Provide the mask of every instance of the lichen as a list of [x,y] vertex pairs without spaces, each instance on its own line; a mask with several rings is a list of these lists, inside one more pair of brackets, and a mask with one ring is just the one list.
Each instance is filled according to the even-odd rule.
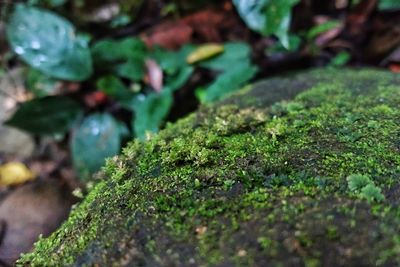
[[[400,167],[399,144],[400,114],[400,79],[392,74],[370,70],[359,71],[351,70],[338,71],[324,70],[305,73],[292,77],[263,82],[246,91],[213,106],[206,107],[165,129],[145,142],[134,140],[117,159],[109,160],[103,171],[104,180],[98,183],[82,203],[74,209],[68,221],[48,238],[39,240],[33,252],[25,255],[19,260],[18,265],[41,266],[121,266],[125,265],[146,266],[362,266],[368,265],[391,266],[400,265],[400,211],[398,207]],[[347,177],[356,174],[365,175],[373,186],[379,189],[385,198],[378,201],[369,201],[349,189]]]

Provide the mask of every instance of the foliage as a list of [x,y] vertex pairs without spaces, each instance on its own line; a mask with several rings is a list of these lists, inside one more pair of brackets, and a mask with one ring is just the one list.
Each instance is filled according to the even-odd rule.
[[379,3],[379,9],[384,10],[396,9],[400,9],[400,1],[396,0],[380,0]]
[[257,67],[253,66],[250,61],[250,47],[244,43],[236,42],[234,43],[226,43],[224,46],[224,52],[218,56],[205,61],[200,64],[202,67],[211,69],[223,73],[213,82],[204,89],[199,89],[198,94],[199,97],[202,102],[207,103],[213,102],[222,98],[232,92],[237,90],[253,77],[254,77],[257,71]]
[[13,126],[35,134],[46,135],[50,135],[63,134],[70,129],[81,115],[82,111],[79,104],[67,97],[59,96],[50,96],[43,98],[38,98],[22,103],[11,119],[6,122],[7,125]]
[[57,80],[46,75],[34,69],[29,69],[28,72],[26,79],[26,83],[27,89],[31,91],[35,97],[43,97],[54,94],[57,84]]
[[353,174],[349,176],[348,175],[347,180],[349,189],[354,192],[360,192],[362,188],[371,183],[372,182],[369,177],[364,175],[358,174]]
[[237,10],[240,15],[249,27],[253,30],[261,33],[265,35],[275,35],[280,41],[285,48],[289,48],[289,38],[288,34],[291,20],[291,13],[293,6],[297,4],[300,0],[263,0],[259,1],[255,0],[233,0]]
[[37,8],[28,6],[21,4],[17,4],[7,26],[7,38],[14,52],[30,65],[48,75],[60,79],[81,81],[86,79],[92,74],[91,58],[86,39],[76,34],[74,27],[69,21],[53,13]]
[[[85,114],[93,121],[92,115],[98,122],[110,120],[98,118],[109,118],[108,107],[112,106],[111,110],[130,115],[118,116],[123,120],[112,119],[120,125],[129,124],[129,129],[124,131],[135,137],[145,139],[148,132],[157,132],[168,116],[173,105],[175,92],[192,81],[193,74],[198,71],[210,73],[210,79],[197,82],[196,95],[201,102],[207,104],[220,100],[247,84],[258,73],[258,68],[251,62],[252,52],[251,47],[244,42],[210,43],[199,45],[187,43],[178,50],[172,51],[157,46],[150,48],[138,37],[92,39],[89,46],[89,38],[80,36],[71,22],[52,12],[32,5],[36,5],[57,10],[67,2],[63,1],[44,1],[32,0],[25,4],[15,5],[7,26],[7,38],[13,51],[31,67],[27,70],[26,82],[27,88],[34,96],[33,100],[23,103],[8,123],[11,125],[38,135],[51,135],[80,132],[76,122],[83,113],[80,107],[72,98],[84,104],[92,91],[100,98],[82,108]],[[317,37],[339,25],[337,21],[329,21],[303,32],[293,34],[289,32],[292,9],[298,0],[279,1],[275,0],[249,1],[233,0],[239,14],[251,29],[265,35],[274,35],[281,40],[265,52],[270,53],[285,53],[299,50],[303,41],[311,44],[311,50],[318,49],[312,46]],[[78,92],[74,91],[64,96],[59,96],[61,87],[66,85],[63,80],[85,82]],[[341,66],[349,62],[350,56],[347,52],[339,52],[330,65]],[[84,162],[79,156],[86,157],[84,149],[79,153],[72,153],[75,162]],[[154,72],[161,73],[161,77],[151,77]],[[89,174],[97,169],[89,167]],[[96,115],[100,110],[104,116]],[[107,155],[100,152],[99,157]]]
[[119,151],[121,143],[121,129],[117,121],[108,113],[95,113],[85,118],[83,121],[73,132],[70,145],[75,169],[78,171],[81,179],[89,179],[91,174],[99,170],[100,167],[104,165],[104,159],[116,155]]
[[[208,69],[215,78],[213,82],[203,85],[201,101],[209,103],[220,99],[241,87],[256,75],[257,69],[250,61],[250,47],[245,43],[207,44],[202,46],[187,44],[177,51],[171,51],[158,47],[148,48],[140,38],[130,37],[119,39],[103,39],[92,42],[89,49],[87,41],[78,36],[72,24],[65,19],[47,10],[20,4],[15,7],[7,26],[7,38],[15,53],[30,66],[26,78],[27,87],[36,98],[21,105],[8,124],[35,134],[44,135],[64,134],[71,130],[71,149],[74,164],[81,178],[85,179],[103,164],[104,158],[117,153],[121,145],[121,133],[115,125],[123,125],[106,112],[93,114],[90,106],[84,108],[88,115],[80,125],[75,124],[82,114],[81,107],[68,96],[57,96],[61,80],[81,81],[85,80],[106,97],[105,101],[116,103],[119,109],[130,112],[132,116],[130,128],[135,137],[145,139],[147,132],[156,132],[164,122],[173,104],[174,92],[184,86],[190,79],[196,69]],[[152,70],[147,63],[153,60],[152,68],[159,68],[163,76],[159,82],[163,85],[160,91],[149,81]],[[56,6],[63,4],[57,2],[39,2],[46,6]],[[114,142],[107,138],[115,138]],[[96,143],[103,142],[101,146]]]
[[353,174],[347,177],[348,187],[351,191],[357,194],[360,198],[364,198],[365,199],[369,202],[379,202],[384,200],[385,198],[381,191],[381,189],[374,184],[374,183],[368,176],[359,174]]

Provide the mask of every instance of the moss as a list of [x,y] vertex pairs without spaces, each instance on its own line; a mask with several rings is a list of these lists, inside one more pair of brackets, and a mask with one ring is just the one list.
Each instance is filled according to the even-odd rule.
[[[168,127],[145,142],[133,141],[118,158],[109,161],[103,171],[104,178],[72,213],[68,221],[53,235],[36,243],[35,250],[21,258],[19,265],[42,266],[113,266],[133,265],[138,266],[367,266],[374,265],[389,266],[400,265],[400,209],[397,204],[400,193],[400,158],[399,154],[400,94],[399,79],[395,75],[371,70],[358,71],[348,70],[339,72],[324,70],[300,74],[296,76],[262,82],[216,105],[202,108],[196,113]],[[368,183],[355,190],[349,189],[347,177],[358,173],[368,178]],[[386,198],[375,201],[379,193]],[[370,199],[357,194],[373,195]]]

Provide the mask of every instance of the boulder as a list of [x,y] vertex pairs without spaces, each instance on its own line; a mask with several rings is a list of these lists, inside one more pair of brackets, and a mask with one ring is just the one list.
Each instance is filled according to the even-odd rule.
[[38,241],[33,251],[23,256],[17,263],[22,266],[371,266],[398,266],[400,262],[400,75],[374,70],[327,70],[323,69],[259,82],[212,106],[203,106],[196,112],[161,131],[144,142],[133,140],[118,157],[109,160],[102,172],[103,179],[90,192],[82,203],[74,209],[68,220],[49,237]]

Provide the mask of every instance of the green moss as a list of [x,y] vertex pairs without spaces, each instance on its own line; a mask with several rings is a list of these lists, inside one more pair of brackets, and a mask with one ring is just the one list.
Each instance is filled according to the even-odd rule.
[[[69,220],[49,238],[40,240],[32,253],[23,256],[18,264],[35,266],[98,265],[103,266],[131,264],[149,266],[206,266],[224,264],[230,266],[323,266],[398,265],[400,256],[399,241],[400,209],[397,204],[400,193],[400,165],[399,146],[400,112],[399,108],[400,92],[399,80],[395,75],[371,70],[338,72],[325,70],[306,73],[286,79],[275,79],[255,85],[253,89],[232,97],[215,106],[203,107],[196,113],[168,127],[145,142],[133,141],[119,158],[109,161],[104,170],[104,178],[72,213]],[[360,173],[368,178],[368,183],[350,190],[347,176]]]

